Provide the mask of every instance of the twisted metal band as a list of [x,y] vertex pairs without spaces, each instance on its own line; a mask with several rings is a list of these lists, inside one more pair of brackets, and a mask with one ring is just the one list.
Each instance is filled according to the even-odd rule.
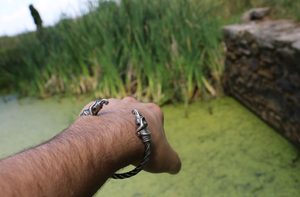
[[115,173],[112,177],[112,178],[117,179],[122,179],[129,178],[139,173],[143,168],[148,161],[149,161],[151,152],[151,144],[150,142],[146,142],[145,144],[144,142],[145,147],[144,156],[142,162],[132,170],[128,172],[124,173]]
[[93,105],[91,105],[88,109],[84,109],[81,113],[80,116],[84,116],[91,115],[96,116],[101,109],[102,109],[104,104],[106,105],[110,102],[106,99],[102,99],[100,100],[96,100]]
[[150,159],[151,149],[151,134],[149,130],[148,129],[148,124],[145,118],[135,109],[131,112],[135,115],[136,119],[136,125],[138,126],[137,130],[137,134],[141,139],[143,142],[145,147],[143,159],[137,167],[132,170],[128,172],[124,173],[115,173],[112,177],[112,178],[117,179],[123,179],[131,177],[135,175],[141,171],[145,165]]
[[[128,172],[124,173],[114,173],[114,175],[112,175],[112,178],[117,179],[123,179],[131,177],[139,173],[150,159],[151,149],[151,134],[149,130],[148,129],[148,124],[145,118],[135,109],[133,109],[132,112],[135,115],[137,128],[137,134],[143,142],[145,147],[143,159],[138,166],[137,166],[132,170]],[[103,99],[101,100],[96,100],[94,104],[89,107],[88,109],[84,109],[80,115],[81,116],[93,115],[94,116],[98,115],[98,112],[102,109],[104,104],[106,105],[109,103],[107,99]]]

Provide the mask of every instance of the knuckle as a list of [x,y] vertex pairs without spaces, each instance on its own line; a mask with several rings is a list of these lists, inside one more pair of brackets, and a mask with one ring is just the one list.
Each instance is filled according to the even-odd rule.
[[136,102],[137,100],[133,97],[128,96],[122,99],[122,100],[126,102]]
[[108,98],[109,103],[110,102],[114,102],[118,101],[118,99],[110,97],[111,98]]
[[163,118],[163,113],[161,109],[158,105],[153,103],[149,103],[148,106],[149,104],[149,108],[151,108],[157,115],[158,113],[158,115],[162,120]]

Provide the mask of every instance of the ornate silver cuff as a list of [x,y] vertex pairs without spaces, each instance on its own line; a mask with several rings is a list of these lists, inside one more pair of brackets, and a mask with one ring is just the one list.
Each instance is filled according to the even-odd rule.
[[[124,173],[114,173],[113,177],[111,178],[118,179],[123,179],[131,177],[139,173],[150,159],[151,149],[151,133],[148,128],[148,124],[144,116],[143,117],[141,113],[139,113],[137,109],[133,109],[132,112],[135,116],[137,128],[137,134],[140,138],[144,144],[145,148],[143,159],[138,166],[137,166],[132,170],[128,172]],[[99,111],[103,108],[103,105],[107,105],[110,102],[106,99],[100,99],[102,100],[97,100],[88,108],[83,110],[80,116],[89,116],[87,115],[97,116]]]

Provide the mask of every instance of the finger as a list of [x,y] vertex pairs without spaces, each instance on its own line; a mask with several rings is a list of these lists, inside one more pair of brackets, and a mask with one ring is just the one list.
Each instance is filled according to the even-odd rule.
[[167,142],[166,142],[159,144],[159,146],[155,148],[158,149],[151,153],[152,157],[149,163],[145,166],[145,170],[152,173],[162,173],[167,172],[165,173],[175,174],[179,172],[181,168],[181,161],[178,155],[171,147]]
[[162,171],[165,172],[172,174],[175,174],[179,172],[181,168],[181,161],[178,155],[170,145],[166,142],[163,148],[163,150],[164,150],[162,154],[164,156],[160,159],[164,159],[163,160],[161,168]]
[[177,174],[181,169],[181,161],[177,153],[175,151],[172,156],[173,157],[172,159],[173,163],[169,166],[168,172],[171,174]]

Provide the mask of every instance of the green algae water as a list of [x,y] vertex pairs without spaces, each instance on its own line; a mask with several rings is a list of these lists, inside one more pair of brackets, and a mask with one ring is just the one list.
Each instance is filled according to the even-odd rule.
[[[193,104],[188,107],[188,117],[184,116],[185,109],[183,105],[171,105],[163,108],[165,115],[165,127],[167,136],[170,142],[182,158],[182,171],[177,175],[141,173],[135,177],[127,180],[109,180],[95,196],[120,196],[124,197],[155,196],[165,196],[169,197],[184,196],[207,196],[211,197],[222,196],[234,197],[247,196],[293,197],[300,196],[300,162],[292,162],[297,156],[297,151],[292,145],[245,108],[232,99],[228,98],[221,98],[213,101]],[[82,107],[90,99],[77,99],[50,99],[42,101],[29,99],[18,101],[14,99],[8,101],[0,100],[0,158],[47,140],[68,126],[76,117]]]

